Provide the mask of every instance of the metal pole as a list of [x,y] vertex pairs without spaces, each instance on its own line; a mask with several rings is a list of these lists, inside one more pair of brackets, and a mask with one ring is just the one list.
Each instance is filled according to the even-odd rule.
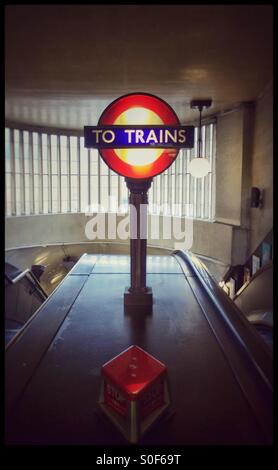
[[148,196],[147,192],[151,185],[153,179],[142,180],[130,179],[126,178],[125,180],[130,193],[129,199],[130,207],[130,287],[125,290],[124,300],[125,312],[128,313],[139,310],[149,314],[152,310],[152,289],[146,286],[146,271],[147,249],[147,210]]
[[148,201],[147,193],[138,193],[130,192],[129,204],[133,206],[132,210],[135,212],[135,216],[134,221],[131,213],[131,224],[135,223],[135,238],[130,238],[131,269],[131,285],[130,289],[133,291],[137,291],[146,288],[146,251],[147,241],[142,232],[144,231],[147,224],[147,216],[146,205]]
[[200,158],[201,156],[201,145],[202,141],[201,136],[201,120],[202,106],[199,106],[199,110],[200,114],[199,117],[199,121],[198,138],[198,150],[197,157]]

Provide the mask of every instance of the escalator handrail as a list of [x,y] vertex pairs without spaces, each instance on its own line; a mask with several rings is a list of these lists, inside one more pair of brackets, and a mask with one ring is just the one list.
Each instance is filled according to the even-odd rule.
[[24,278],[30,283],[32,284],[38,294],[39,294],[43,301],[45,301],[46,300],[48,296],[34,274],[33,273],[29,268],[28,268],[21,272],[15,277],[11,279],[8,275],[5,274],[5,278],[7,279],[9,283],[14,284],[18,283],[18,282]]
[[251,278],[249,281],[245,282],[239,290],[238,290],[233,298],[233,301],[235,301],[255,279],[267,270],[272,268],[273,266],[273,262],[271,261],[265,265],[263,266],[257,271],[255,273]]
[[34,283],[36,290],[43,298],[43,300],[46,300],[48,297],[47,293],[44,290],[40,283],[37,279],[33,272],[30,269],[28,273],[28,274],[31,278],[33,283]]
[[11,279],[8,275],[5,274],[6,279],[12,284],[15,284],[28,274],[30,270],[28,268],[18,274],[17,276]]
[[239,308],[235,305],[233,301],[221,288],[213,278],[204,264],[196,257],[191,253],[180,250],[176,250],[173,254],[182,258],[193,272],[208,295],[216,310],[220,319],[224,320],[226,324],[236,340],[244,350],[247,355],[267,387],[272,393],[273,389],[273,373],[272,366],[273,364],[271,352],[260,336],[246,318]]

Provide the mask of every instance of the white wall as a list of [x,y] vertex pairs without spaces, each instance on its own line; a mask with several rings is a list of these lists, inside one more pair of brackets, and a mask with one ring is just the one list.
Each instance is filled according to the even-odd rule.
[[215,217],[217,221],[234,225],[240,225],[241,221],[241,197],[242,175],[243,143],[243,107],[217,118],[216,153],[216,202]]
[[251,174],[251,183],[253,187],[257,187],[264,190],[264,203],[262,209],[252,208],[251,212],[250,241],[249,253],[252,253],[267,234],[273,226],[273,135],[273,88],[271,82],[256,104],[252,161]]
[[217,147],[216,170],[216,211],[215,215],[216,221],[224,223],[232,226],[232,235],[231,264],[243,264],[247,259],[249,244],[250,212],[251,169],[252,147],[254,108],[254,104],[250,103],[243,103],[237,108],[225,114],[221,115],[217,118]]
[[[273,126],[272,122],[273,116],[272,103],[273,105],[272,85],[269,85],[261,97],[254,103],[244,103],[236,109],[217,117],[217,148],[216,171],[216,221],[232,225],[232,247],[231,264],[243,264],[271,229],[273,224]],[[264,190],[264,204],[263,209],[251,208],[251,190],[254,186]]]

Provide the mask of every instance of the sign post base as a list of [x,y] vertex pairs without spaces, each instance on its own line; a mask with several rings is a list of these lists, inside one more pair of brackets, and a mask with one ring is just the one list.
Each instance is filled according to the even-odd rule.
[[152,313],[153,299],[152,287],[147,287],[141,291],[133,292],[130,288],[126,287],[124,294],[124,310],[126,314],[132,313],[136,311],[137,312],[149,314]]

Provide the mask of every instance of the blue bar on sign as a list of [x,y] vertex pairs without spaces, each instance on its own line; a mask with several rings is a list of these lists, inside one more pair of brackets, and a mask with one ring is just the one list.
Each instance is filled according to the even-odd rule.
[[171,148],[190,148],[194,147],[194,126],[161,126],[157,125],[151,126],[112,126],[85,126],[84,129],[85,147],[88,148]]

